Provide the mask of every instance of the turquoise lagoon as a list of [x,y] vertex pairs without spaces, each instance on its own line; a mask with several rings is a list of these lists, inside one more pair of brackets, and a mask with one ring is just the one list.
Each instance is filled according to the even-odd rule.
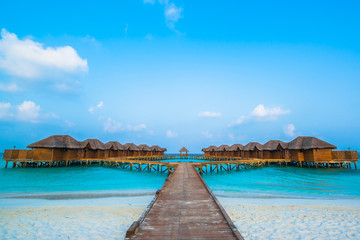
[[[293,167],[275,167],[256,168],[238,171],[207,174],[202,175],[204,179],[217,196],[248,198],[295,198],[340,199],[355,199],[360,200],[360,170],[350,169],[299,168]],[[97,166],[85,167],[86,166],[55,168],[4,168],[5,164],[0,154],[0,197],[45,194],[58,194],[79,192],[86,193],[116,193],[128,196],[145,195],[151,195],[163,185],[168,173],[144,172],[125,170],[118,168],[109,168]],[[107,195],[98,195],[103,197]]]

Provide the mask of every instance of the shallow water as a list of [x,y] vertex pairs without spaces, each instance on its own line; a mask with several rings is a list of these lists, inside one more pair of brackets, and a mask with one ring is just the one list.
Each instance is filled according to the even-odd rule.
[[[237,171],[208,174],[203,174],[203,177],[211,189],[219,196],[257,198],[313,198],[336,199],[360,199],[360,171],[352,169],[338,169],[283,167],[264,167]],[[168,173],[130,171],[117,168],[109,168],[97,166],[87,167],[83,166],[56,168],[4,168],[5,163],[1,155],[0,166],[0,196],[24,195],[48,194],[54,192],[65,195],[69,192],[83,192],[74,197],[82,197],[90,191],[95,197],[110,196],[138,195],[152,193],[162,186]],[[177,160],[172,161],[189,161],[198,162],[195,160]]]
[[124,170],[119,168],[110,168],[95,166],[90,167],[82,166],[54,168],[4,168],[5,164],[1,155],[0,166],[0,194],[4,196],[8,194],[12,195],[20,193],[31,193],[35,194],[39,193],[85,191],[104,191],[109,192],[113,191],[120,192],[118,191],[137,194],[140,192],[154,192],[162,186],[167,176],[167,173],[145,172],[141,172],[128,170]]
[[316,198],[339,199],[360,199],[360,171],[353,169],[342,169],[308,168],[286,167],[265,167],[229,172],[225,172],[213,174],[204,174],[203,177],[214,193],[220,196],[262,198],[273,198],[277,197],[284,198]]

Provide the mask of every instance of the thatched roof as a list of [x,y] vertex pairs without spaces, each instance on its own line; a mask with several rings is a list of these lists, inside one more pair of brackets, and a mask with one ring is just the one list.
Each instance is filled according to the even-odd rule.
[[208,149],[208,151],[217,151],[218,147],[216,146],[210,146],[206,149]]
[[302,136],[296,138],[290,142],[289,141],[288,149],[293,150],[297,150],[304,149],[302,150],[313,149],[336,149],[337,147],[331,144],[319,139],[315,137]]
[[127,143],[123,145],[125,151],[126,150],[139,151],[141,150],[137,147],[139,146],[137,146],[133,143]]
[[150,147],[146,144],[141,144],[139,145],[138,146],[139,150],[144,151],[151,151]]
[[165,148],[161,148],[162,152],[164,152],[168,150]]
[[95,149],[103,150],[107,149],[104,143],[97,139],[87,139],[81,142],[81,148],[84,148],[89,147],[87,148],[92,149],[97,150]]
[[280,146],[283,149],[287,149],[289,143],[284,142],[279,140],[271,140],[269,141],[263,145],[263,150],[274,151],[278,149]]
[[250,142],[244,146],[244,150],[249,151],[254,151],[255,147],[259,150],[263,150],[261,149],[263,148],[261,144],[257,142]]
[[68,135],[55,135],[48,137],[37,142],[31,144],[26,147],[28,148],[61,148],[76,149],[80,149],[81,147],[80,142]]
[[106,148],[107,149],[109,149],[113,148],[113,150],[124,150],[124,148],[122,144],[121,144],[117,141],[110,141],[105,144]]
[[226,145],[222,145],[218,147],[216,151],[230,151],[230,146]]
[[157,145],[154,145],[150,147],[151,151],[156,151],[161,152],[164,150],[162,148]]
[[241,144],[234,144],[231,146],[229,151],[239,151],[244,149],[244,146]]
[[189,151],[186,147],[182,147],[179,151],[180,152],[189,152]]

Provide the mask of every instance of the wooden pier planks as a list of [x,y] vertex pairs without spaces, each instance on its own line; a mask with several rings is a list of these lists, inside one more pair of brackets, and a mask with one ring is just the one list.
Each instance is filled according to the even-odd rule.
[[200,177],[194,168],[190,163],[179,163],[176,169],[170,177],[153,205],[145,217],[140,224],[137,234],[130,239],[243,239],[225,212]]

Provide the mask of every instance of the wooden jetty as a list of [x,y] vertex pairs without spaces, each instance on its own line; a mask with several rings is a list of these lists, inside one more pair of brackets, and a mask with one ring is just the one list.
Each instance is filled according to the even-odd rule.
[[157,193],[154,199],[139,220],[132,224],[126,234],[126,238],[131,239],[243,239],[243,238],[221,205],[191,163],[178,163],[176,169],[167,179],[164,185]]
[[287,166],[288,163],[292,163],[290,159],[244,159],[242,160],[236,160],[220,161],[216,161],[202,162],[194,164],[194,166],[200,174],[207,173],[213,173],[222,171],[245,170],[249,168],[262,167],[266,167],[264,166],[272,164],[276,164],[279,166],[283,166],[281,165]]

